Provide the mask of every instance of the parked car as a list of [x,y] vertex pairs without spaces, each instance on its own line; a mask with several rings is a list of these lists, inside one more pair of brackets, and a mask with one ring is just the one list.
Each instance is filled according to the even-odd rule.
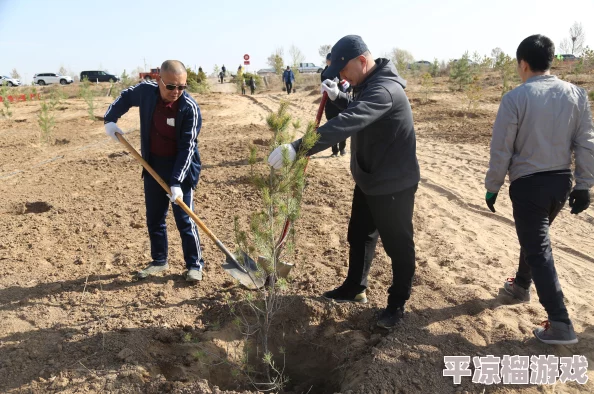
[[72,77],[68,76],[64,76],[59,74],[53,73],[41,73],[39,74],[35,74],[33,80],[34,84],[44,85],[58,83],[64,85],[73,83]]
[[428,61],[421,60],[410,64],[408,64],[407,68],[410,69],[414,67],[414,68],[419,69],[425,69],[431,66],[432,64],[432,63]]
[[146,81],[157,80],[157,82],[160,78],[160,68],[154,68],[149,71],[151,72],[143,72],[139,73],[139,79],[142,80]]
[[80,80],[82,81],[86,78],[91,82],[118,82],[119,78],[112,74],[107,73],[103,71],[82,71],[80,74]]
[[573,61],[577,61],[581,59],[572,54],[562,54],[557,56],[560,58],[564,61],[568,61],[572,62]]
[[0,76],[0,86],[5,84],[10,87],[22,85],[19,79],[15,79],[8,76]]
[[298,67],[297,68],[300,73],[321,73],[323,70],[322,66],[321,68],[312,63],[300,63]]

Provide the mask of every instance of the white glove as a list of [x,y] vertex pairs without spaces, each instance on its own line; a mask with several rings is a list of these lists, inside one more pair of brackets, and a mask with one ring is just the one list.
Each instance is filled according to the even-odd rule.
[[113,122],[110,122],[105,124],[105,128],[106,134],[117,142],[119,141],[116,135],[116,133],[123,134],[122,130],[117,126],[117,124]]
[[171,199],[169,200],[173,203],[175,203],[177,199],[177,198],[181,198],[183,201],[183,193],[181,187],[177,186],[173,186],[169,189],[171,194],[166,195]]
[[339,94],[339,90],[338,85],[337,83],[329,79],[324,80],[321,85],[321,90],[322,94],[325,92],[327,92],[329,98],[333,101],[337,98]]
[[292,144],[285,144],[278,147],[270,154],[268,158],[268,162],[270,166],[277,170],[282,168],[283,162],[283,150],[287,150],[288,154],[288,158],[291,163],[295,160],[297,154]]

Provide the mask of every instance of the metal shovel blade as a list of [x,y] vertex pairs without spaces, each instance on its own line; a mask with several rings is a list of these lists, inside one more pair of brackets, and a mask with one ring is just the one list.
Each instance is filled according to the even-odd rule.
[[258,289],[264,286],[266,279],[266,275],[264,271],[258,269],[257,263],[244,252],[242,250],[243,257],[243,261],[239,261],[229,256],[227,256],[226,260],[222,267],[225,271],[238,281],[244,286],[249,289]]

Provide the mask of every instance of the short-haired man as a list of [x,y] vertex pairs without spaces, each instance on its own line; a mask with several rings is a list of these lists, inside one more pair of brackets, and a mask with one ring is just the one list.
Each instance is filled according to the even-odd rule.
[[[556,273],[549,235],[549,227],[568,199],[572,214],[577,214],[588,208],[590,203],[589,190],[594,184],[594,133],[587,95],[583,89],[550,75],[550,68],[554,57],[555,47],[550,39],[541,35],[533,35],[522,41],[516,52],[519,75],[524,83],[503,97],[493,129],[490,163],[485,182],[487,191],[486,203],[493,212],[497,195],[508,173],[510,181],[510,195],[518,238],[521,247],[518,269],[515,278],[509,278],[504,284],[504,290],[513,297],[524,302],[530,301],[530,287],[533,281],[540,301],[547,313],[549,319],[532,332],[542,342],[550,344],[572,344],[578,341],[564,303],[562,290]],[[571,169],[572,151],[575,155],[575,185],[572,192],[573,183]]]
[[[398,74],[394,65],[390,60],[381,58],[374,60],[360,36],[348,35],[339,40],[331,50],[331,64],[326,71],[327,80],[322,83],[322,88],[342,112],[318,129],[319,140],[307,154],[315,154],[351,136],[351,172],[356,183],[348,232],[349,249],[349,268],[347,277],[343,284],[334,290],[324,293],[324,297],[339,302],[366,302],[367,279],[379,236],[392,263],[393,282],[388,291],[388,306],[379,316],[378,325],[385,328],[393,327],[403,316],[405,302],[409,299],[415,270],[415,247],[413,237],[413,220],[414,199],[420,177],[419,167],[416,155],[416,140],[411,107],[404,90],[406,83]],[[281,168],[283,160],[283,150],[287,151],[289,159],[294,160],[302,142],[298,140],[290,144],[282,145],[272,152],[267,162],[275,168]],[[353,87],[353,99],[340,90],[337,83],[331,80],[339,75]]]
[[[104,117],[106,133],[117,141],[116,133],[123,133],[116,124],[117,120],[132,107],[139,107],[140,117],[141,152],[143,157],[170,187],[170,194],[167,194],[150,174],[144,172],[144,184],[147,224],[151,246],[152,262],[143,270],[138,273],[139,279],[168,269],[167,257],[168,249],[166,218],[170,202],[175,202],[180,196],[186,205],[193,209],[193,192],[197,184],[201,168],[201,163],[197,145],[197,138],[201,128],[202,119],[198,105],[186,91],[187,73],[183,64],[175,60],[169,60],[162,63],[159,81],[143,83],[125,90],[121,94],[109,107]],[[201,253],[199,234],[195,224],[185,212],[176,204],[172,204],[175,220],[181,237],[186,269],[186,281],[201,281],[204,263]]]

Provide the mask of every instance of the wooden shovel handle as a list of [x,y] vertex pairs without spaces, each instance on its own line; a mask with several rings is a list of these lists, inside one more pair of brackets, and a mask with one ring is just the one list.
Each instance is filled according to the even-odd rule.
[[[175,203],[183,209],[208,237],[212,239],[220,250],[235,261],[237,260],[233,255],[222,243],[208,228],[192,210],[183,202],[182,198],[177,197]],[[169,185],[161,178],[133,147],[128,142],[121,133],[116,133],[119,142],[123,144],[136,160],[140,162],[144,168],[161,186],[169,195],[171,192]]]

